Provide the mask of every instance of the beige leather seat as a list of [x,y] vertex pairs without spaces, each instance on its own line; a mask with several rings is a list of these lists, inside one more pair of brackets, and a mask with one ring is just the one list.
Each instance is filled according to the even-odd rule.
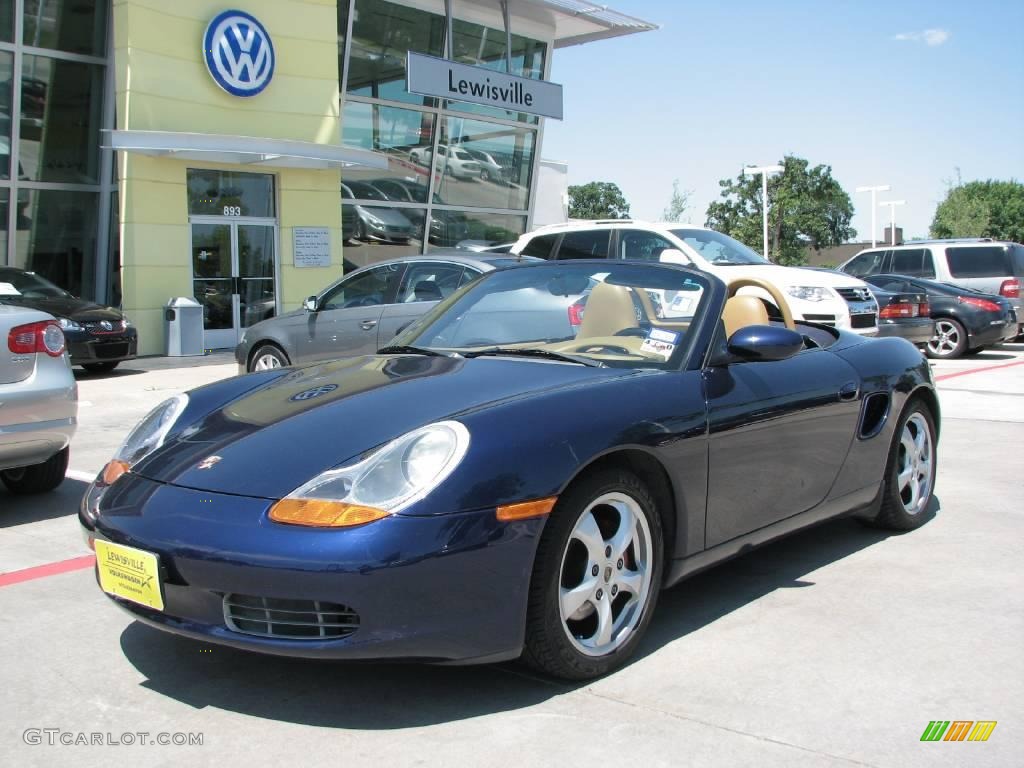
[[599,282],[591,291],[586,304],[582,321],[576,339],[614,336],[621,329],[639,327],[630,290],[623,286],[611,285]]
[[722,317],[727,339],[731,337],[738,329],[753,325],[769,325],[769,319],[768,312],[761,299],[755,296],[747,295],[737,295],[728,299],[725,305]]

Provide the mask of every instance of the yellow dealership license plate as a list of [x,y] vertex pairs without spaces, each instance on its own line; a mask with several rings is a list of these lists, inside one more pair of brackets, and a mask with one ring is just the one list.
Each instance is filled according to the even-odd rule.
[[96,539],[95,548],[100,586],[108,594],[158,610],[163,610],[164,606],[159,575],[158,557],[154,554],[141,550]]

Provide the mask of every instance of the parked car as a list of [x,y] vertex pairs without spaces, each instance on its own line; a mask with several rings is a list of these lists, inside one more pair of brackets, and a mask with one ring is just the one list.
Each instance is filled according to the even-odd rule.
[[1013,338],[1016,334],[1018,320],[1009,301],[1003,297],[971,290],[917,277],[894,274],[882,274],[865,277],[871,284],[892,292],[922,292],[927,295],[931,318],[935,323],[935,334],[926,346],[929,357],[952,360],[966,354],[975,354],[985,348]]
[[350,238],[364,241],[375,240],[402,243],[407,242],[416,235],[414,224],[398,210],[381,206],[368,206],[361,203],[352,203],[343,201],[354,199],[387,201],[387,199],[379,190],[366,183],[351,181],[341,185],[343,200],[342,206],[343,234],[345,230],[345,220],[347,215],[351,232]]
[[931,317],[927,294],[923,292],[894,292],[869,284],[872,294],[879,306],[878,337],[897,336],[907,340],[924,350],[935,335],[935,323]]
[[[375,355],[230,378],[166,401],[134,430],[87,492],[78,517],[96,553],[99,585],[115,604],[152,627],[199,640],[267,653],[321,658],[480,663],[521,657],[547,675],[580,680],[603,675],[626,663],[644,641],[662,587],[802,527],[852,512],[885,529],[912,530],[927,522],[934,487],[939,410],[929,364],[903,339],[875,339],[795,320],[779,287],[753,278],[776,302],[784,319],[773,324],[760,298],[739,294],[749,277],[728,286],[709,272],[669,265],[592,260],[533,264],[486,273]],[[697,301],[688,320],[672,320],[649,301],[657,294],[688,293]],[[591,291],[578,335],[565,335],[566,318],[550,311],[550,300],[574,301]],[[650,331],[636,336],[638,301]]]
[[[467,150],[460,147],[443,144],[438,144],[439,161],[437,170],[454,178],[469,179],[475,179],[481,174],[481,164]],[[410,160],[421,165],[431,165],[432,149],[428,146],[414,148],[410,153]]]
[[467,147],[459,147],[477,161],[480,167],[479,175],[482,180],[499,181],[504,180],[506,173],[505,169],[496,161],[492,155],[484,151]]
[[138,339],[137,330],[120,310],[78,298],[36,273],[12,267],[0,267],[0,303],[33,308],[56,317],[64,335],[71,363],[92,372],[109,372],[125,361],[133,359],[137,356]]
[[57,320],[51,315],[31,308],[0,305],[0,338],[5,338],[7,350],[0,358],[0,479],[10,492],[18,494],[38,493],[53,490],[63,481],[69,458],[69,445],[77,424],[77,387],[66,352],[64,335]]
[[253,371],[372,353],[439,301],[484,272],[518,263],[518,259],[505,256],[470,255],[464,252],[437,249],[426,256],[406,256],[375,263],[345,275],[316,296],[308,297],[304,307],[253,325],[245,330],[234,354],[241,372]]
[[[520,237],[511,252],[546,259],[612,258],[670,263],[692,266],[715,275],[726,281],[747,277],[768,281],[782,289],[795,318],[833,326],[867,335],[877,333],[877,306],[866,284],[855,278],[772,264],[748,247],[728,236],[710,229],[687,224],[642,222],[633,220],[600,220],[596,221],[575,221],[543,227]],[[771,298],[766,292],[748,287],[747,291],[769,302]]]
[[1024,307],[1020,293],[1024,277],[1024,245],[1007,241],[997,241],[987,238],[972,239],[928,240],[913,241],[897,246],[884,246],[862,251],[839,267],[842,271],[861,278],[876,274],[899,274],[911,277],[929,279],[985,293],[1000,295],[1012,303],[1018,322],[1018,333],[1024,333]]
[[[463,238],[469,229],[468,220],[464,212],[433,208],[429,229],[429,242],[446,246]],[[395,178],[387,178],[369,182],[390,200],[402,202],[426,202],[426,186],[418,182]],[[435,204],[443,204],[442,199],[435,193],[433,200]]]

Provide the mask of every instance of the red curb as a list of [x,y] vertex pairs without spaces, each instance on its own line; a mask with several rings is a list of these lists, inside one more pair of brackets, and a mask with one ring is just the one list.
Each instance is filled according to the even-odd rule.
[[1024,361],[1016,361],[1016,362],[994,365],[941,375],[935,377],[935,381],[940,381],[976,373],[1017,366],[1024,365]]
[[88,555],[11,572],[0,575],[0,587],[6,586],[64,573],[93,567],[96,555]]

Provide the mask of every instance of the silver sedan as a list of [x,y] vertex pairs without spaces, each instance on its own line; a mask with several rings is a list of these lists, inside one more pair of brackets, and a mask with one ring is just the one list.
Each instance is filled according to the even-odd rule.
[[54,489],[63,481],[69,458],[68,447],[77,424],[77,387],[66,352],[63,332],[53,316],[34,309],[0,305],[0,339],[6,339],[7,348],[0,358],[0,478],[11,493],[23,494],[44,492]]
[[468,254],[464,251],[438,250],[427,255],[407,256],[374,263],[344,276],[317,295],[309,297],[302,308],[258,323],[246,329],[234,354],[241,373],[373,353],[437,303],[484,272],[536,259],[499,254]]

